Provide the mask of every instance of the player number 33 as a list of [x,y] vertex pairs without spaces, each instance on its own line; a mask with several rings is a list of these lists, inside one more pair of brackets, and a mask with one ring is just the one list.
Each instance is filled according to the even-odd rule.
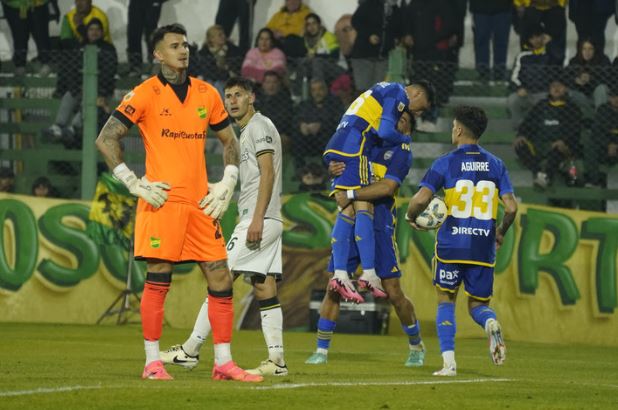
[[494,182],[485,180],[477,181],[476,186],[472,180],[458,180],[454,189],[455,199],[452,203],[451,210],[451,215],[456,218],[468,218],[473,217],[480,220],[489,220],[495,218],[495,208],[497,204],[496,191],[496,186]]

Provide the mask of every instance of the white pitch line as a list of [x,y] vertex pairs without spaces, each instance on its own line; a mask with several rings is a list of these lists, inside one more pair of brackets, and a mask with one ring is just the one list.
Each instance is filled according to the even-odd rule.
[[8,391],[0,392],[0,397],[23,396],[27,395],[44,394],[72,391],[80,390],[95,389],[99,389],[103,387],[101,385],[91,386],[85,386],[78,385],[74,386],[66,386],[54,388],[40,388],[29,390],[12,391]]
[[283,383],[270,386],[263,386],[253,387],[253,389],[258,390],[291,389],[309,387],[347,387],[370,386],[389,386],[412,385],[427,385],[450,384],[480,383],[493,382],[507,382],[513,380],[504,378],[494,379],[480,378],[482,379],[445,380],[425,381],[406,381],[384,382],[353,382],[309,383],[305,383],[291,384]]

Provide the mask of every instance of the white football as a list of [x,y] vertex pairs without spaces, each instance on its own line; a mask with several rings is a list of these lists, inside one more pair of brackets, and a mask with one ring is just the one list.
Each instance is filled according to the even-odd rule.
[[442,225],[446,218],[448,210],[446,205],[443,199],[437,196],[434,196],[424,211],[416,218],[415,222],[419,227],[427,229],[436,229]]

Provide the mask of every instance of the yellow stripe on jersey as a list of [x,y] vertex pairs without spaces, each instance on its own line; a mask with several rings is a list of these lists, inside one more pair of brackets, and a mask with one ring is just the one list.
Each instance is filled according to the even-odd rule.
[[372,127],[376,130],[379,128],[381,118],[383,110],[382,106],[372,95],[366,97],[354,115],[355,115],[364,120]]

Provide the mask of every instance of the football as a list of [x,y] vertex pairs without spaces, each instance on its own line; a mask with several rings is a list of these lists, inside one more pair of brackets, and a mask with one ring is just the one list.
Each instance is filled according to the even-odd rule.
[[424,211],[416,218],[415,222],[419,227],[427,229],[436,229],[442,225],[447,216],[447,207],[443,199],[437,196],[434,196]]

